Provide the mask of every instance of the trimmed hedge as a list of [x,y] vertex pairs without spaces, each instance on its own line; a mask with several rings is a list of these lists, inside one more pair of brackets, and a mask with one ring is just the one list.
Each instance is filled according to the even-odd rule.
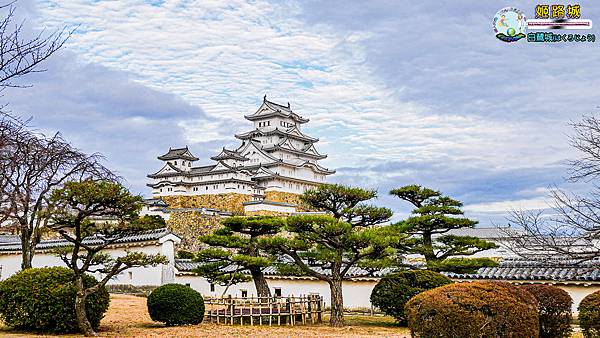
[[567,292],[555,286],[539,284],[522,285],[521,288],[532,294],[536,299],[538,303],[538,310],[540,329],[539,337],[544,338],[550,338],[571,337],[571,324],[572,316],[571,309],[573,301]]
[[[69,269],[62,267],[53,267],[49,268],[29,268],[14,275],[0,283],[0,316],[7,326],[21,330],[66,333],[79,331],[75,313],[75,305],[76,289],[72,282],[73,272]],[[105,288],[101,288],[99,291],[87,297],[86,302],[86,310],[88,319],[94,330],[98,329],[100,322],[108,308],[109,302],[109,294]],[[96,279],[88,274],[84,276],[84,286],[89,287],[99,283]]]
[[386,314],[395,318],[398,323],[405,326],[407,322],[404,309],[406,302],[414,296],[425,291],[444,285],[451,284],[452,280],[445,276],[439,273],[427,270],[407,270],[385,276],[377,283],[372,292],[370,298],[372,304],[380,309]]
[[406,305],[405,309],[408,319],[408,325],[414,337],[460,337],[464,338],[495,337],[528,338],[537,337],[539,333],[538,322],[537,304],[533,296],[524,290],[506,283],[482,282],[455,283],[424,292],[412,298]]
[[600,337],[600,290],[585,297],[581,302],[578,308],[579,313],[578,317],[580,326],[583,334],[585,338],[595,338]]
[[200,293],[187,286],[179,284],[165,284],[151,292],[147,299],[147,305],[150,316],[152,320],[162,322],[169,326],[193,324],[198,324],[202,322],[205,308],[203,298]]

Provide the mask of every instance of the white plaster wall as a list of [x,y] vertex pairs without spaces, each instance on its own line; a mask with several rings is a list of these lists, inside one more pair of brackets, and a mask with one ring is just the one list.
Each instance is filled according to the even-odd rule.
[[252,204],[248,205],[244,205],[244,211],[246,212],[259,211],[269,211],[287,213],[292,213],[296,212],[296,208],[292,206],[286,206],[267,204]]
[[[324,301],[326,305],[331,305],[331,300],[329,286],[326,282],[317,280],[282,279],[268,278],[267,281],[273,295],[275,288],[281,288],[282,296],[297,295],[307,295],[313,293],[317,293],[324,297]],[[366,281],[344,281],[343,288],[344,306],[349,309],[364,308],[371,308],[370,297],[371,293],[378,280],[368,280]],[[210,285],[205,278],[197,276],[185,274],[180,274],[176,276],[176,282],[182,284],[187,284],[204,295],[221,296],[225,288],[215,284],[215,292],[210,292]],[[578,313],[577,308],[584,297],[600,290],[600,283],[596,284],[568,285],[554,285],[568,292],[573,300],[572,310],[574,314]],[[249,296],[256,296],[256,290],[252,281],[247,283],[241,283],[230,287],[225,295],[241,296],[241,290],[247,290]]]
[[[154,267],[142,267],[129,269],[111,279],[108,284],[154,285],[161,285],[161,276],[162,266]],[[21,258],[20,254],[3,254],[0,254],[0,266],[2,267],[0,280],[3,280],[20,271]],[[162,249],[162,245],[148,245],[146,246],[139,246],[127,248],[120,248],[108,249],[105,251],[114,257],[122,256],[126,254],[126,250],[131,251],[141,252],[149,254],[164,254],[169,248]],[[37,252],[34,256],[32,263],[33,267],[42,267],[65,266],[64,262],[60,258],[53,254],[46,252]],[[97,273],[93,275],[97,278],[103,278],[101,274]],[[171,241],[167,241],[165,244],[172,243]],[[171,252],[173,252],[171,245]]]
[[[268,278],[267,281],[273,295],[275,288],[281,288],[282,296],[317,294],[323,296],[326,307],[331,304],[331,300],[329,286],[326,282],[318,280],[302,280],[280,279]],[[356,308],[371,308],[370,293],[378,281],[344,281],[343,287],[344,306],[349,309]],[[210,292],[210,285],[205,278],[197,276],[185,274],[178,274],[175,282],[188,285],[204,295],[217,296],[221,296],[225,288],[215,284],[215,292]],[[256,296],[256,290],[253,282],[248,282],[230,286],[226,294],[241,297],[241,290],[247,290],[249,296]]]
[[588,295],[595,292],[600,291],[600,283],[598,284],[591,284],[586,286],[584,285],[554,285],[568,292],[573,300],[572,311],[575,315],[578,313],[578,307],[582,300]]

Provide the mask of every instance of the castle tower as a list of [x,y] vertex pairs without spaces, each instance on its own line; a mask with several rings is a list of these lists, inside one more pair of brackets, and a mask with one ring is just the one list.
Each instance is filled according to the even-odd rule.
[[[325,182],[325,178],[335,172],[319,165],[318,161],[328,157],[318,152],[315,145],[319,140],[302,133],[301,127],[310,121],[292,111],[290,104],[282,105],[267,100],[265,96],[261,105],[255,113],[244,117],[253,123],[254,129],[234,136],[242,142],[236,149],[222,149],[220,153],[210,158],[217,163],[201,166],[193,166],[193,162],[199,160],[191,154],[187,148],[172,149],[158,158],[166,162],[161,171],[147,176],[153,180],[148,186],[152,188],[153,197],[160,197],[171,205],[174,202],[182,207],[205,207],[250,214],[291,213],[298,211],[299,196],[305,191]],[[179,197],[169,203],[169,196]]]

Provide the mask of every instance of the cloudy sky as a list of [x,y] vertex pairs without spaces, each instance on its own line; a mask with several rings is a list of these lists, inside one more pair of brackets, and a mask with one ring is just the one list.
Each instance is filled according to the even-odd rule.
[[[517,6],[532,18],[535,5],[528,1],[453,1],[444,6],[435,1],[418,4],[413,1],[219,1],[160,0],[78,1],[19,0],[18,16],[37,31],[78,27],[66,47],[45,64],[47,71],[26,78],[32,88],[11,90],[2,97],[14,113],[33,117],[33,124],[46,132],[60,131],[82,150],[104,153],[108,165],[120,173],[134,192],[148,195],[145,175],[160,168],[157,157],[170,147],[188,145],[201,160],[215,154],[224,145],[232,147],[238,143],[232,134],[250,129],[250,123],[242,117],[258,108],[263,95],[280,103],[290,102],[293,109],[311,120],[304,131],[321,139],[318,149],[330,156],[323,164],[338,171],[330,180],[379,189],[381,203],[403,215],[407,206],[388,196],[390,188],[413,183],[430,186],[463,201],[468,214],[485,226],[502,222],[507,210],[545,207],[548,186],[557,185],[571,189],[564,181],[566,160],[578,156],[568,145],[569,121],[599,112],[600,65],[598,43],[506,44],[494,38],[491,21],[496,11],[505,6]],[[600,6],[580,0],[583,18],[598,19]]]

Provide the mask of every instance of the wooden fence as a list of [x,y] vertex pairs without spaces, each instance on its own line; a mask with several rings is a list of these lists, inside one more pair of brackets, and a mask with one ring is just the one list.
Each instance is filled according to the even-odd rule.
[[322,319],[323,305],[323,297],[319,295],[297,296],[291,296],[285,297],[205,297],[205,313],[208,321],[220,324],[261,325],[284,325],[309,324],[321,323]]

